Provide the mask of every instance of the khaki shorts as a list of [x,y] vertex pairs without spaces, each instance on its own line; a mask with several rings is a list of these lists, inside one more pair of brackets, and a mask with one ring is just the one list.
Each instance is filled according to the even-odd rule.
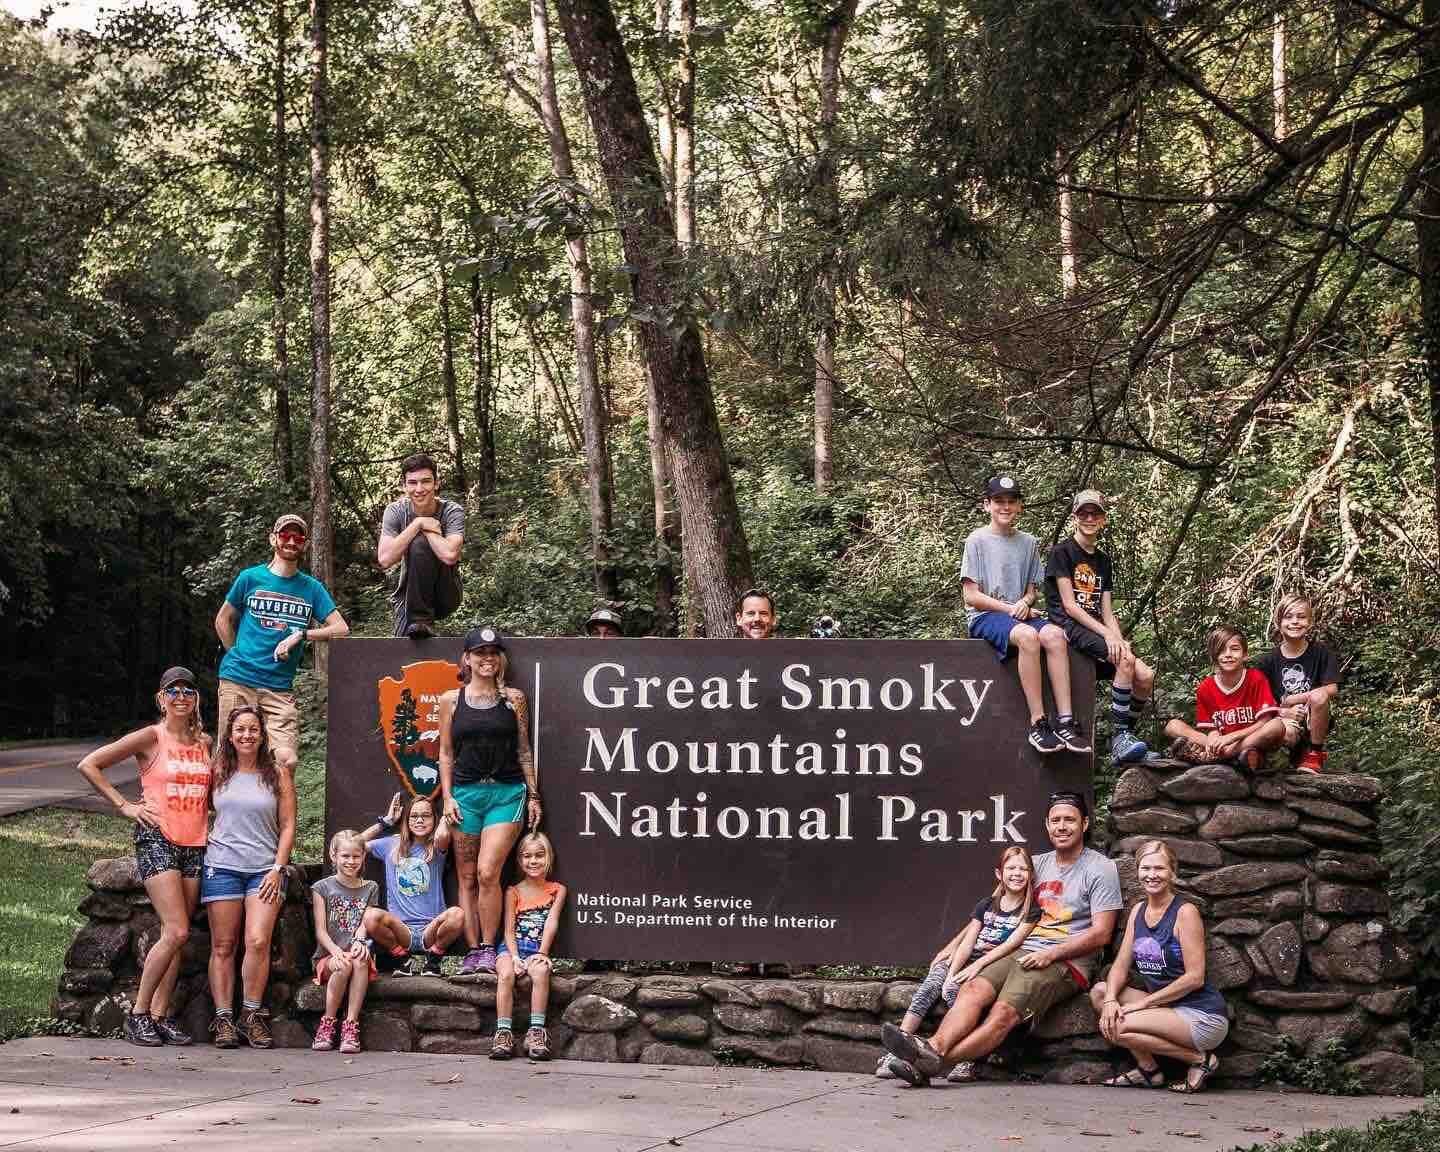
[[242,704],[256,706],[263,716],[272,749],[284,748],[298,754],[298,711],[293,694],[252,687],[221,679],[218,685],[218,709],[217,728],[222,738],[231,709]]
[[983,969],[979,974],[996,992],[997,1000],[1005,1002],[1015,1009],[1022,1021],[1030,1021],[1041,1017],[1052,1008],[1079,993],[1081,989],[1065,962],[1057,961],[1042,969],[1025,969],[1018,963],[1025,953],[1017,952]]

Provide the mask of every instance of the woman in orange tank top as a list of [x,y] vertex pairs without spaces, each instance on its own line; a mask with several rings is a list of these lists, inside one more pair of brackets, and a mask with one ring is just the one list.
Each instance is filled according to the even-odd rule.
[[[209,781],[209,738],[203,729],[194,674],[184,667],[172,667],[162,675],[156,701],[162,716],[158,723],[135,731],[87,755],[77,767],[94,788],[135,824],[136,861],[148,896],[161,922],[161,933],[145,957],[139,987],[125,1027],[126,1039],[143,1046],[188,1045],[193,1041],[170,1014],[170,1003],[179,973],[181,953],[198,899],[207,832]],[[103,776],[105,770],[132,757],[141,765],[141,800],[128,802]]]

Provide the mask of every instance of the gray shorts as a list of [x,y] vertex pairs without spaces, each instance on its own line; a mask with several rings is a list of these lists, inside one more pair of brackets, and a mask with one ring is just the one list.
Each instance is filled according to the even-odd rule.
[[1227,1017],[1223,1014],[1212,1013],[1190,1007],[1179,1006],[1174,1008],[1190,1029],[1194,1047],[1201,1052],[1208,1052],[1218,1047],[1223,1041],[1228,1033],[1230,1025]]

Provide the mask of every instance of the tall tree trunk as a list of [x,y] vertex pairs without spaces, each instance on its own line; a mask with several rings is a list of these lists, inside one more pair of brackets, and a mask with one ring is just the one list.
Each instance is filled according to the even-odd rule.
[[[328,28],[329,0],[310,0],[312,45],[311,106],[311,234],[310,241],[312,401],[311,418],[310,475],[312,510],[310,528],[312,574],[329,588],[333,586],[334,568],[330,470],[331,464],[331,306],[329,182]],[[328,646],[321,644],[315,650],[316,671],[323,676],[328,672]]]
[[443,408],[453,472],[452,481],[455,490],[463,494],[468,491],[468,478],[465,463],[459,411],[457,378],[451,320],[449,281],[441,247],[442,223],[438,216],[433,220],[433,232],[438,319]]
[[822,48],[819,87],[818,153],[812,193],[822,249],[816,289],[817,327],[814,386],[814,466],[816,491],[826,493],[833,479],[832,441],[837,323],[835,313],[836,280],[840,234],[838,173],[835,152],[835,133],[840,97],[840,59],[857,11],[857,0],[845,0],[828,14]]
[[[675,185],[675,127],[671,79],[666,62],[668,58],[667,50],[670,38],[671,10],[672,0],[655,0],[655,14],[654,21],[657,38],[662,50],[659,54],[660,63],[656,70],[656,80],[659,98],[659,109],[657,117],[657,136],[664,181],[667,188],[673,190]],[[677,210],[673,196],[670,202],[672,213]]]
[[676,561],[680,551],[678,534],[671,504],[671,480],[661,427],[659,403],[652,377],[647,371],[647,428],[652,480],[654,524],[654,569],[655,633],[659,635],[673,635],[677,624],[675,617]]
[[[617,571],[608,551],[613,522],[613,498],[605,412],[596,357],[591,268],[585,234],[579,228],[566,236],[567,262],[570,276],[572,325],[585,452],[591,532],[593,580],[598,597],[614,600],[619,594]],[[531,0],[533,46],[537,60],[540,105],[556,179],[574,184],[575,177],[569,141],[558,100],[546,0]]]
[[474,494],[476,505],[482,508],[498,489],[498,470],[493,420],[493,364],[489,349],[489,325],[490,303],[480,284],[480,277],[475,276],[470,283],[471,323],[471,359],[474,382],[474,398],[473,407],[476,441],[479,457]]
[[695,23],[695,0],[678,0],[676,83],[674,93],[674,159],[673,168],[674,210],[677,239],[683,250],[697,243],[695,184],[694,123],[695,109],[695,65],[692,40]]
[[275,62],[273,80],[274,125],[272,143],[275,156],[272,174],[272,236],[271,245],[272,337],[274,348],[274,383],[275,399],[273,453],[281,476],[288,489],[294,479],[293,436],[290,406],[286,284],[287,252],[287,173],[286,86],[285,65],[288,37],[287,0],[275,0],[274,25]]
[[1272,47],[1272,78],[1273,134],[1277,141],[1282,141],[1288,136],[1287,90],[1287,33],[1286,18],[1283,12],[1277,11],[1273,18]]
[[[620,230],[625,260],[632,268],[632,294],[641,319],[636,321],[639,338],[656,391],[662,432],[696,583],[689,593],[700,598],[707,634],[726,637],[733,632],[733,600],[751,579],[751,558],[737,504],[697,326],[685,317],[681,257],[659,167],[628,58],[609,0],[556,0],[570,55],[575,63]],[[683,325],[673,332],[670,325],[683,317]]]
[[[1440,563],[1440,97],[1433,96],[1422,104],[1423,147],[1428,156],[1420,194],[1420,203],[1416,221],[1422,317],[1422,345],[1432,427],[1432,482],[1437,551],[1436,560]],[[1422,72],[1431,76],[1440,75],[1440,38],[1433,33],[1419,41]],[[1431,30],[1440,25],[1440,0],[1422,0],[1422,24]]]
[[1067,300],[1073,297],[1078,288],[1078,262],[1073,222],[1072,181],[1070,171],[1063,153],[1057,151],[1057,166],[1059,173],[1058,216],[1062,297]]

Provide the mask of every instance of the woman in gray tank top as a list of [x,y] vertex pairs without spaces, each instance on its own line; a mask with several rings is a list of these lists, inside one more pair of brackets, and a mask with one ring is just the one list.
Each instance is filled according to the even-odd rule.
[[[284,901],[285,876],[296,832],[296,797],[290,772],[275,761],[262,714],[250,704],[232,709],[217,747],[211,770],[211,806],[215,814],[202,878],[201,901],[207,908],[211,934],[209,981],[217,1015],[212,1026],[216,1048],[235,1048],[241,1040],[256,1048],[271,1048],[271,1035],[263,1000],[269,975],[272,932]],[[242,1005],[237,1027],[234,1009],[234,956],[243,923],[245,948],[242,964]]]

